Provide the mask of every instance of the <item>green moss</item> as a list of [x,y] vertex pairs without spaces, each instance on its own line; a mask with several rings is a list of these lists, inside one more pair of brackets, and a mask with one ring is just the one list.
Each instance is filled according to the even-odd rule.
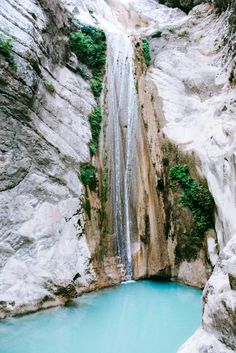
[[90,149],[92,155],[96,154],[96,151],[98,146],[100,131],[101,130],[102,114],[101,108],[98,104],[93,110],[89,116],[89,121],[91,129],[92,136],[92,140],[89,145]]
[[13,39],[4,39],[1,35],[0,37],[0,55],[4,56],[4,57],[8,63],[12,70],[16,71],[17,70],[17,66],[15,62],[14,55],[13,57],[12,51]]
[[176,33],[178,37],[183,38],[181,37],[186,37],[188,35],[188,31],[186,29],[182,29],[180,30]]
[[0,112],[5,113],[3,114],[10,115],[11,114],[11,110],[7,107],[2,105],[0,105]]
[[44,80],[43,83],[46,89],[49,93],[54,94],[56,91],[56,89],[53,83],[53,82],[46,80]]
[[215,208],[214,201],[206,185],[195,180],[194,180],[190,174],[188,164],[178,164],[172,168],[170,172],[171,180],[179,185],[183,191],[183,193],[180,199],[180,203],[184,206],[189,208],[192,213],[197,228],[199,232],[203,233],[207,230],[214,227],[214,210]]
[[81,181],[85,186],[89,186],[91,189],[95,188],[96,184],[96,168],[90,163],[85,163],[87,164],[83,164],[80,168],[79,177]]
[[150,50],[150,44],[148,40],[149,39],[143,39],[143,53],[145,60],[147,66],[149,66],[151,61]]

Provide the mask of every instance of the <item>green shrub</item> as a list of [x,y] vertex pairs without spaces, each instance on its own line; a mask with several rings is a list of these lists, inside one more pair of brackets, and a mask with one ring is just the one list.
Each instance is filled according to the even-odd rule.
[[104,68],[106,61],[106,51],[107,47],[105,34],[103,30],[90,26],[80,25],[80,29],[77,31],[70,34],[70,46],[71,50],[75,53],[80,61],[85,64],[88,68],[92,69],[93,77],[91,81],[90,80],[90,85],[95,97],[99,97],[102,91],[103,83],[103,74]]
[[148,40],[147,39],[143,39],[143,53],[145,61],[147,66],[149,66],[151,61],[150,50],[150,45]]
[[162,35],[162,31],[158,30],[152,35],[152,38],[160,38]]
[[97,142],[96,144],[93,140],[89,143],[89,147],[91,155],[95,155],[97,151],[97,146],[98,148]]
[[92,155],[96,154],[97,146],[98,148],[99,137],[101,129],[102,115],[101,107],[98,104],[93,110],[89,116],[89,121],[91,129],[92,136],[92,140],[90,143],[90,150]]
[[12,53],[12,51],[13,39],[4,39],[1,35],[0,37],[0,54],[5,58],[12,70],[16,71],[17,70],[17,66],[15,62],[14,57]]
[[56,89],[53,83],[53,82],[45,80],[44,79],[43,83],[46,89],[49,93],[54,94],[56,91]]
[[195,224],[190,232],[181,234],[178,234],[177,245],[175,249],[176,263],[178,264],[185,260],[190,261],[197,259],[198,254],[203,245],[204,233],[208,230],[214,228],[214,212],[215,208],[214,201],[206,185],[193,179],[189,171],[189,168],[187,164],[178,164],[170,169],[170,176],[173,183],[172,187],[176,188],[178,185],[182,190],[183,192],[180,198],[180,203],[191,211]]
[[96,168],[90,163],[85,163],[87,164],[83,164],[80,168],[79,177],[81,181],[85,186],[89,186],[91,188],[95,188],[96,184]]
[[215,208],[214,201],[206,185],[203,184],[193,179],[189,172],[189,168],[187,164],[178,164],[172,168],[170,172],[171,180],[180,186],[183,191],[183,193],[180,199],[180,203],[184,206],[189,208],[192,213],[197,229],[199,233],[203,233],[207,230],[214,227],[214,210]]
[[70,34],[70,45],[71,49],[77,56],[80,61],[85,64],[91,69],[95,68],[101,70],[104,66],[106,62],[106,49],[107,47],[105,34],[103,30],[90,26],[86,26],[84,25],[77,31]]
[[95,77],[93,77],[90,82],[90,86],[95,97],[99,97],[101,94],[103,86],[103,81],[101,77],[97,76]]

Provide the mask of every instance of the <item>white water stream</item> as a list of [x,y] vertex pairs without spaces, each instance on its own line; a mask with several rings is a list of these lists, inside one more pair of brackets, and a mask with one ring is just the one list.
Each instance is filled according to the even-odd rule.
[[106,99],[107,105],[107,118],[109,142],[108,151],[110,162],[113,167],[111,168],[112,178],[112,203],[114,219],[114,232],[116,240],[118,255],[121,259],[121,263],[126,264],[127,279],[132,278],[132,262],[131,239],[132,226],[130,218],[130,206],[131,187],[133,164],[135,160],[134,155],[136,148],[135,133],[138,128],[140,122],[137,105],[137,97],[134,78],[133,49],[130,38],[122,33],[108,33],[107,37],[108,43],[107,87],[108,87]]

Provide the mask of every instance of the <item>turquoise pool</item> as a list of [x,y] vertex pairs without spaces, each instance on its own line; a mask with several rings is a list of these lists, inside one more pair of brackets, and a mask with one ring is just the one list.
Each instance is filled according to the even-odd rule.
[[75,300],[73,306],[51,309],[28,315],[0,321],[0,353],[175,353],[179,347],[195,330],[201,323],[201,291],[175,283],[150,281],[143,280],[120,285],[115,287],[81,296]]

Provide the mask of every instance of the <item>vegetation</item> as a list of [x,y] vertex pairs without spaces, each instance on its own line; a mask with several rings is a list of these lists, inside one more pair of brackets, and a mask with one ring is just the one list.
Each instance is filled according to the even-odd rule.
[[90,149],[92,155],[96,154],[97,149],[99,140],[99,136],[101,128],[102,117],[102,113],[101,108],[98,104],[93,110],[89,116],[89,121],[91,129],[92,136],[92,140],[89,145]]
[[97,70],[93,70],[93,77],[90,82],[90,86],[95,97],[99,97],[101,94],[103,86],[103,81],[102,76]]
[[7,107],[2,105],[0,105],[0,112],[6,114],[6,115],[10,115],[11,114],[11,110]]
[[99,97],[102,91],[103,83],[103,74],[104,68],[106,61],[106,51],[107,47],[105,34],[103,30],[90,26],[78,24],[81,28],[79,30],[70,34],[70,47],[72,51],[76,54],[79,60],[92,70],[93,77],[90,82],[91,89],[95,97]]
[[95,188],[96,184],[96,168],[90,163],[86,163],[81,166],[80,169],[79,177],[81,181],[85,186],[89,186],[91,189]]
[[84,197],[80,199],[80,204],[81,208],[85,213],[88,217],[90,221],[91,218],[91,207],[89,199],[86,197]]
[[12,70],[16,71],[17,70],[17,66],[15,62],[14,55],[13,57],[12,51],[13,39],[4,39],[1,35],[0,37],[0,54],[5,58]]
[[196,259],[198,253],[202,245],[204,232],[210,229],[214,229],[214,210],[215,208],[214,201],[206,185],[193,179],[191,175],[187,164],[178,164],[171,168],[170,175],[174,189],[178,186],[182,189],[183,193],[179,201],[183,206],[188,208],[192,213],[195,224],[194,229],[190,233],[182,235],[183,237],[176,247],[176,255],[179,260],[184,259],[189,261],[192,259]]
[[150,50],[150,44],[148,40],[149,39],[143,39],[143,53],[145,61],[147,66],[149,66],[151,61]]
[[182,38],[187,36],[188,35],[188,31],[186,29],[182,29],[180,30],[176,33],[178,37]]
[[54,94],[56,91],[56,89],[53,83],[53,82],[46,80],[44,80],[43,83],[46,89],[49,93]]
[[162,35],[162,31],[161,30],[157,30],[152,36],[152,38],[160,38]]
[[70,34],[70,45],[71,49],[77,56],[80,61],[85,64],[91,69],[95,69],[102,70],[105,64],[106,60],[106,38],[104,32],[100,29],[90,26],[86,26],[84,25],[77,31]]
[[183,193],[180,199],[180,203],[184,206],[189,208],[192,213],[197,229],[199,233],[203,233],[207,230],[214,227],[214,208],[215,208],[213,199],[206,185],[200,183],[192,178],[190,174],[188,165],[186,164],[182,165],[178,164],[171,169],[171,179],[180,186],[183,191]]

